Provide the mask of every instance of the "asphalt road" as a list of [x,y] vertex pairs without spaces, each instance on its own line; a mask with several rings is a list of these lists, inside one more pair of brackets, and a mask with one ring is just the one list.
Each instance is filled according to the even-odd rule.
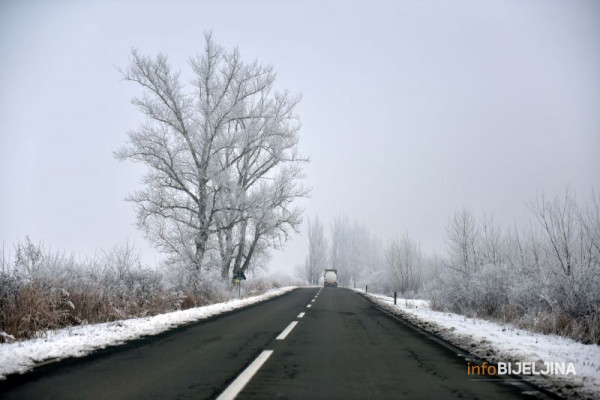
[[[499,399],[524,398],[523,389],[504,381],[473,380],[467,373],[466,362],[454,352],[381,312],[361,296],[348,289],[334,288],[303,288],[264,303],[140,341],[112,348],[89,357],[63,362],[17,379],[11,378],[0,384],[0,399],[196,399],[215,398],[225,391],[239,399],[264,399],[279,398],[302,399],[438,399],[466,398]],[[244,378],[250,379],[244,387],[240,380]],[[265,363],[257,366],[256,357]]]

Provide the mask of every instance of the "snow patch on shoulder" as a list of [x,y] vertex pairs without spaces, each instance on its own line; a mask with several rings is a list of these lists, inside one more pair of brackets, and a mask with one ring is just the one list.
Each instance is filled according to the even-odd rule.
[[397,305],[393,305],[393,297],[376,294],[364,294],[366,297],[386,310],[399,316],[424,329],[441,337],[451,343],[469,351],[480,358],[494,363],[501,362],[573,362],[577,375],[523,377],[564,397],[585,397],[600,398],[600,346],[592,344],[588,345],[555,335],[546,335],[517,328],[510,324],[503,324],[476,318],[469,318],[463,315],[432,310],[427,300],[397,299]]
[[261,295],[179,311],[172,312],[149,317],[137,318],[105,323],[79,326],[48,331],[45,337],[11,343],[0,344],[0,379],[4,379],[9,374],[26,372],[41,362],[50,359],[59,359],[84,356],[96,350],[116,345],[145,336],[158,334],[183,324],[194,322],[260,302],[287,293],[297,287],[291,286],[271,290]]

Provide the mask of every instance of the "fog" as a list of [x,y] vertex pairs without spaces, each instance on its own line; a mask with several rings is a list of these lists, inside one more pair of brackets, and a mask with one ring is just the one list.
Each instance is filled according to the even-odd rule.
[[[141,186],[142,165],[118,162],[111,153],[126,141],[125,133],[139,125],[143,118],[130,102],[138,89],[123,81],[116,67],[126,67],[132,46],[145,54],[166,53],[174,66],[188,72],[187,58],[203,49],[203,32],[212,30],[216,41],[226,47],[239,46],[243,57],[273,64],[278,74],[277,86],[304,95],[298,110],[302,123],[300,150],[312,160],[306,167],[306,184],[312,188],[311,198],[302,201],[306,218],[318,215],[327,226],[338,213],[363,223],[382,239],[407,232],[429,252],[443,251],[446,221],[461,206],[493,214],[503,226],[525,223],[529,214],[525,202],[543,191],[550,196],[569,186],[582,196],[600,188],[600,3],[595,1],[415,2],[235,2],[145,2],[5,1],[0,4],[0,238],[8,246],[26,234],[51,246],[86,255],[129,237],[141,249],[144,260],[152,264],[159,257],[136,229],[134,208],[122,198]],[[291,237],[284,251],[274,253],[271,265],[288,269],[303,262],[307,249],[305,234]]]

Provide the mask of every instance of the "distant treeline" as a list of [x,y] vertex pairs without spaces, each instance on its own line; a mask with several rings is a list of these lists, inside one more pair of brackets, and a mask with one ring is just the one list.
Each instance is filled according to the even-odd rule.
[[586,201],[579,201],[572,191],[568,190],[551,199],[541,196],[527,204],[533,218],[521,228],[503,229],[494,220],[492,215],[477,216],[467,208],[461,209],[449,219],[446,229],[446,249],[442,255],[424,255],[417,242],[407,235],[390,240],[384,244],[369,232],[366,226],[350,222],[347,217],[338,217],[332,222],[329,240],[325,234],[324,227],[317,218],[309,222],[309,252],[303,270],[306,279],[315,283],[324,267],[337,268],[341,286],[367,285],[374,290],[389,293],[397,291],[406,297],[427,297],[436,309],[509,322],[538,331],[566,336],[587,343],[600,343],[600,198],[594,194]]

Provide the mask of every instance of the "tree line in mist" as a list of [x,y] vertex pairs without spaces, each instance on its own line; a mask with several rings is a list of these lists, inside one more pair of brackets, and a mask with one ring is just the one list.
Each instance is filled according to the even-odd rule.
[[600,198],[594,194],[581,202],[570,189],[552,198],[540,197],[528,203],[532,218],[521,227],[500,227],[491,215],[477,215],[467,208],[459,209],[448,221],[445,234],[445,250],[440,254],[424,254],[418,242],[407,234],[383,242],[368,231],[367,227],[340,215],[330,223],[328,231],[318,217],[308,221],[309,250],[302,271],[306,280],[316,285],[326,268],[338,269],[339,284],[345,286],[363,286],[367,284],[374,290],[386,293],[397,291],[404,297],[423,297],[429,299],[434,308],[510,322],[547,333],[556,333],[587,342],[600,343]]

